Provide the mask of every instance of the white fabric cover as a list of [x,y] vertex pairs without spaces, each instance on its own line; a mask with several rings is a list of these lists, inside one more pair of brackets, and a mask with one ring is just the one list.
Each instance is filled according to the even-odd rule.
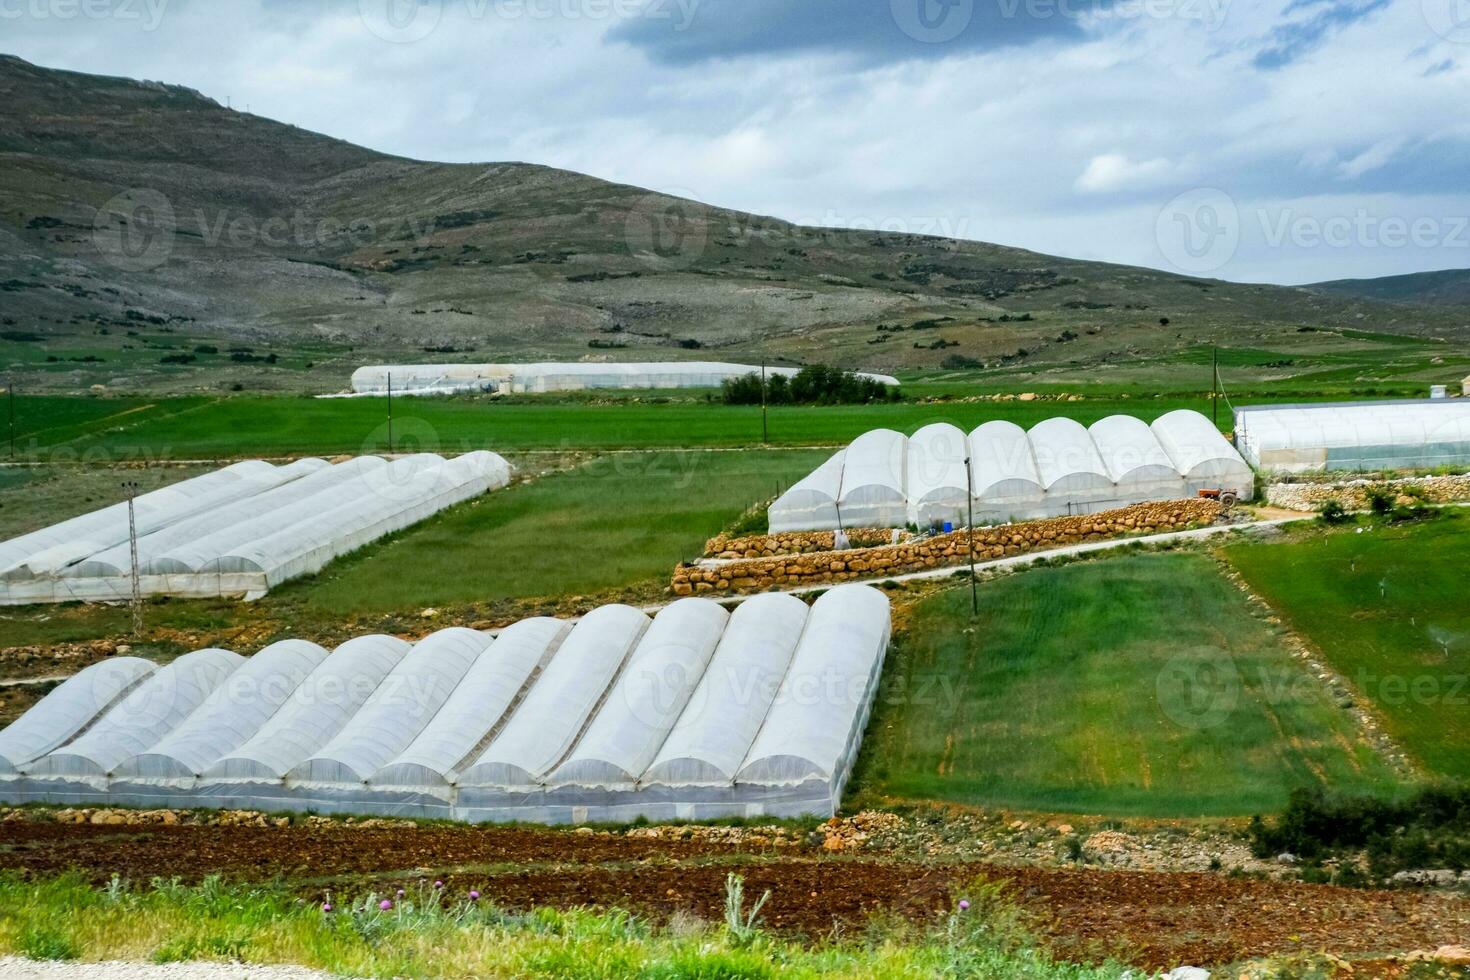
[[413,646],[402,639],[379,634],[355,638],[334,649],[306,678],[274,714],[242,744],[208,768],[206,776],[223,779],[278,780],[333,739],[366,702],[390,672],[401,663]]
[[21,769],[28,774],[98,777],[109,775],[121,762],[156,745],[196,709],[226,678],[245,662],[245,658],[224,649],[208,649],[186,654],[157,670],[128,693],[80,737]]
[[708,666],[675,725],[643,777],[644,783],[674,785],[699,784],[730,784],[755,739],[789,667],[809,615],[807,605],[792,595],[773,593],[750,597],[733,613]]
[[907,438],[900,433],[887,429],[876,429],[862,435],[848,447],[844,462],[838,510],[843,527],[890,527],[903,525],[907,519],[905,468],[907,455]]
[[346,725],[317,753],[291,771],[295,778],[316,782],[364,782],[409,745],[437,714],[476,660],[492,642],[488,634],[462,628],[452,628],[438,632],[416,644],[410,653],[393,669]]
[[1153,423],[1152,429],[1185,482],[1185,494],[1192,496],[1205,489],[1235,490],[1241,500],[1250,500],[1254,494],[1254,477],[1249,465],[1209,419],[1200,413],[1190,410],[1179,410],[1165,414]]
[[49,693],[0,734],[0,774],[13,773],[20,767],[58,748],[75,737],[125,694],[154,673],[156,665],[142,658],[123,657],[109,659],[91,665],[69,678]]
[[1059,417],[1043,421],[1030,429],[1029,436],[1041,481],[1048,494],[1054,496],[1065,494],[1079,500],[1106,499],[1114,493],[1113,481],[1087,429],[1072,419]]
[[547,782],[605,786],[636,782],[657,754],[703,676],[729,619],[729,613],[717,603],[704,598],[685,598],[663,609],[647,629],[602,705],[566,761],[551,776]]
[[977,521],[992,522],[1041,516],[1045,511],[1045,492],[1027,431],[1009,421],[997,420],[982,424],[972,432],[970,438]]
[[846,780],[866,719],[890,633],[889,600],[885,594],[871,587],[842,585],[823,595],[813,606],[795,654],[770,711],[737,777],[737,782],[786,783],[815,779],[835,785]]
[[1179,499],[1186,495],[1182,476],[1149,425],[1133,416],[1114,415],[1094,423],[1088,430],[1110,477],[1116,486],[1119,503],[1126,504],[1155,500]]
[[775,533],[799,530],[836,530],[839,526],[837,502],[840,495],[846,450],[836,453],[810,474],[795,484],[777,499],[768,511],[769,529]]
[[908,522],[923,528],[935,521],[950,521],[957,527],[967,524],[969,509],[969,480],[965,463],[970,454],[969,439],[957,426],[946,423],[936,423],[921,428],[908,440],[905,472]]
[[[0,578],[21,579],[57,574],[73,563],[129,540],[128,508],[125,501],[0,544]],[[278,468],[259,460],[239,463],[138,496],[134,502],[134,517],[138,535],[147,535],[180,520],[271,488],[284,480]]]
[[476,660],[437,715],[405,750],[371,777],[371,784],[385,786],[442,786],[453,782],[460,767],[476,758],[525,693],[530,682],[549,661],[572,628],[569,623],[549,618],[526,619],[506,628]]
[[328,656],[325,648],[303,640],[287,640],[272,645],[253,656],[223,681],[181,724],[151,748],[119,764],[112,773],[117,777],[176,779],[196,777],[250,737],[284,704],[312,671]]
[[539,783],[566,755],[651,621],[643,612],[625,605],[610,605],[593,610],[576,625],[503,729],[459,779],[459,785],[524,786]]

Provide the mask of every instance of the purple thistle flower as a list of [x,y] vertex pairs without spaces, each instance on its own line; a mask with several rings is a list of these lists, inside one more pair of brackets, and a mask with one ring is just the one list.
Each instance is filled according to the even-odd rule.
[[970,904],[968,900],[962,899],[959,903],[959,909],[964,912],[970,908]]
[[434,883],[434,889],[444,889],[444,882],[441,880],[436,880]]
[[406,895],[405,890],[400,888],[396,893],[398,898],[401,899]]
[[378,904],[381,911],[388,911],[393,908],[393,904],[391,900],[385,899]]
[[324,902],[321,907],[324,913],[329,913],[333,911],[333,907],[330,902]]
[[482,895],[476,890],[471,890],[469,893],[469,897],[471,901],[478,901]]

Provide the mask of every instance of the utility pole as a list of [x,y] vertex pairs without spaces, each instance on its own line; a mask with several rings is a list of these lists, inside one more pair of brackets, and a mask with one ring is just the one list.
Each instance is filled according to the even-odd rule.
[[761,365],[761,393],[762,427],[763,433],[762,440],[762,444],[766,446],[769,442],[768,423],[767,398],[766,362],[763,357]]
[[1219,374],[1218,361],[1218,346],[1213,346],[1212,351],[1212,392],[1211,396],[1212,422],[1218,427]]
[[12,378],[8,383],[8,411],[9,445],[9,455],[13,459],[15,455],[15,402],[14,383]]
[[143,623],[135,510],[135,500],[139,486],[136,481],[128,480],[122,484],[127,496],[131,574],[131,593],[133,633],[135,639],[142,639]]
[[978,619],[978,590],[975,572],[974,528],[973,507],[973,473],[971,467],[971,458],[967,455],[965,462],[967,477],[967,540],[972,600],[972,615]]
[[388,440],[388,449],[389,455],[393,454],[394,447],[393,430],[392,393],[393,395],[391,371],[387,373],[387,418]]

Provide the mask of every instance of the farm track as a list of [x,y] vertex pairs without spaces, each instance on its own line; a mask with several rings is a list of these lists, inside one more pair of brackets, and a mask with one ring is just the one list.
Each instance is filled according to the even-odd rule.
[[115,874],[138,882],[157,876],[197,881],[212,873],[243,881],[281,881],[306,896],[382,891],[413,881],[443,878],[451,895],[476,887],[489,899],[514,910],[546,905],[618,906],[662,919],[678,912],[719,920],[725,876],[736,867],[745,878],[747,894],[772,891],[763,919],[773,929],[815,937],[857,934],[875,913],[918,922],[934,920],[979,876],[1005,884],[1010,894],[1035,913],[1051,945],[1062,955],[1095,957],[1112,953],[1144,967],[1224,963],[1251,957],[1307,950],[1362,954],[1436,947],[1470,935],[1470,898],[1412,891],[1367,891],[1210,874],[1015,867],[963,862],[920,862],[876,854],[828,856],[815,847],[777,849],[700,841],[674,841],[539,829],[458,827],[355,827],[321,824],[270,827],[69,825],[30,821],[0,823],[0,868],[40,877],[73,870],[100,884]]

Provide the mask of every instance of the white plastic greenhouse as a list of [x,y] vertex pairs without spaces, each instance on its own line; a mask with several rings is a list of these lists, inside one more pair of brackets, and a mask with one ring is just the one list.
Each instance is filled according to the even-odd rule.
[[[353,394],[375,396],[393,394],[438,395],[464,393],[541,393],[604,389],[667,389],[719,387],[726,381],[762,372],[762,367],[722,362],[677,361],[636,363],[606,362],[557,362],[522,364],[496,364],[367,366],[356,370],[351,380]],[[766,376],[795,377],[798,368],[765,367]],[[859,373],[863,377],[896,387],[899,380],[887,375]]]
[[[1250,467],[1207,419],[1195,412],[1179,411],[1167,414],[1151,426],[1132,416],[1102,418],[1089,429],[1068,418],[1047,419],[1027,431],[1007,421],[989,421],[967,435],[946,422],[925,426],[909,438],[885,428],[866,433],[778,498],[768,510],[769,526],[774,532],[949,522],[961,527],[967,519],[967,496],[972,489],[974,518],[982,524],[1096,512],[1142,502],[1190,497],[1205,489],[1232,489],[1244,500],[1254,493]],[[963,462],[970,458],[969,489]]]
[[601,607],[574,624],[535,618],[508,628],[499,637],[464,629],[444,630],[414,644],[379,635],[352,640],[330,653],[311,643],[285,640],[247,659],[222,649],[191,653],[162,668],[126,657],[77,674],[0,734],[0,801],[188,808],[206,806],[432,817],[482,822],[513,820],[548,822],[832,814],[841,798],[868,717],[889,638],[889,603],[882,591],[843,584],[809,606],[788,594],[754,596],[733,613],[702,597],[676,601],[653,618],[627,606]]
[[[241,463],[139,496],[136,500],[139,589],[144,595],[256,597],[289,579],[318,571],[331,561],[381,537],[410,526],[447,507],[509,483],[511,467],[497,454],[477,451],[448,460],[430,453],[389,460],[362,456],[333,465],[315,458],[277,466],[260,461]],[[0,544],[0,605],[79,600],[125,600],[132,595],[131,558],[126,504],[109,507]]]
[[1470,399],[1433,399],[1414,401],[1248,407],[1235,410],[1236,443],[1247,461],[1262,470],[1284,472],[1331,470],[1379,470],[1470,466]]

